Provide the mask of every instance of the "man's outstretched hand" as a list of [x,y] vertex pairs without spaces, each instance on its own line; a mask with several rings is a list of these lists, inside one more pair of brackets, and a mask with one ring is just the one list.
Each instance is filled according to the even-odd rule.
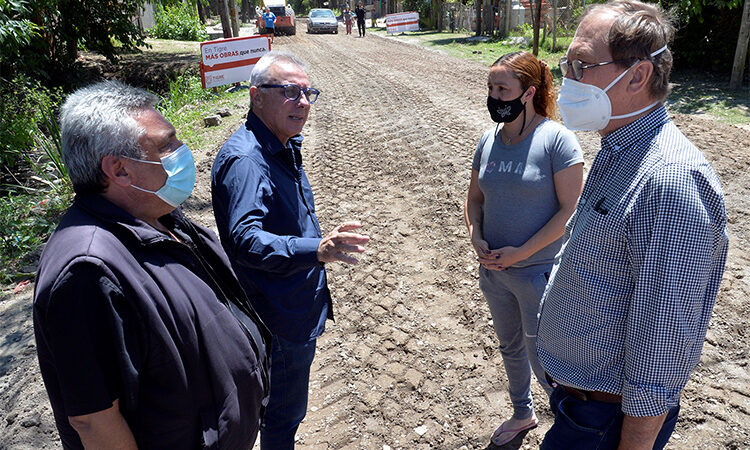
[[369,236],[359,234],[350,232],[361,227],[359,222],[352,221],[350,222],[345,222],[338,226],[321,240],[318,249],[318,260],[323,263],[338,261],[350,264],[357,264],[358,260],[347,253],[363,253],[365,249],[364,245],[370,240]]

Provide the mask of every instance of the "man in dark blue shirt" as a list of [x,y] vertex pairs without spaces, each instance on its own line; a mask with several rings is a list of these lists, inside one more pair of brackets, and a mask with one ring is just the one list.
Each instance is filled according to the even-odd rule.
[[310,107],[320,92],[311,87],[303,63],[291,54],[271,52],[259,60],[251,75],[251,107],[246,123],[225,144],[217,156],[212,169],[212,201],[221,241],[246,292],[252,299],[253,305],[273,334],[271,373],[271,397],[265,415],[261,432],[261,450],[293,449],[295,432],[306,413],[310,367],[314,356],[316,339],[324,330],[326,317],[332,318],[332,306],[323,263],[337,261],[356,264],[357,260],[347,253],[362,253],[369,237],[351,232],[361,226],[356,222],[344,222],[323,238],[316,215],[312,190],[302,166],[300,150],[303,138],[300,133],[308,117]]

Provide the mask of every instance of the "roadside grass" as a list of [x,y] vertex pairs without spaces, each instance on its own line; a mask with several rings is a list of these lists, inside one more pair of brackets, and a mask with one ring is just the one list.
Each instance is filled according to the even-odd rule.
[[[390,36],[396,39],[421,45],[427,48],[442,51],[453,56],[478,62],[489,65],[504,54],[516,51],[531,51],[531,47],[503,43],[508,39],[498,37],[475,39],[474,33],[427,30],[388,35],[385,28],[372,28],[375,33],[382,36]],[[549,65],[555,76],[559,77],[558,61],[564,55],[567,48],[572,40],[572,36],[562,36],[558,34],[555,49],[552,49],[552,36],[548,35],[544,40],[540,40],[540,46],[539,57]],[[527,32],[518,31],[513,31],[510,37],[530,36]]]
[[226,92],[228,86],[219,87],[215,95],[212,90],[202,88],[199,74],[188,71],[170,83],[169,93],[165,95],[157,107],[164,117],[172,123],[180,140],[194,150],[215,146],[215,134],[212,128],[204,127],[203,118],[217,111],[238,104],[247,104],[249,109],[249,95],[247,89],[240,89],[234,92]]
[[750,90],[746,87],[736,90],[729,90],[728,85],[728,78],[705,72],[693,71],[678,71],[673,73],[670,79],[672,86],[672,90],[666,102],[668,109],[672,112],[687,114],[707,114],[724,122],[739,125],[750,125]]
[[[721,121],[737,125],[750,125],[750,91],[746,88],[731,91],[728,87],[728,77],[715,75],[707,72],[684,70],[674,70],[671,76],[673,90],[666,102],[669,111],[684,114],[706,114]],[[503,44],[504,39],[494,38],[486,40],[473,39],[474,34],[466,32],[439,32],[431,30],[394,34],[391,38],[420,45],[432,49],[442,51],[453,56],[482,63],[488,66],[504,54],[520,50],[531,51],[531,47]],[[560,85],[562,78],[558,65],[559,60],[565,53],[572,40],[572,36],[557,36],[555,50],[552,49],[552,37],[548,35],[540,44],[539,58],[545,61],[551,69],[556,85]],[[528,30],[511,32],[511,37],[529,35]],[[386,36],[385,28],[372,28],[375,34]]]

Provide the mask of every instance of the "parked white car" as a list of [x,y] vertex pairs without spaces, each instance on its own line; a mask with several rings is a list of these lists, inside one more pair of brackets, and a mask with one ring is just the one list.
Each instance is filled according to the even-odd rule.
[[307,24],[308,32],[309,33],[330,32],[336,34],[338,33],[338,22],[332,10],[328,9],[316,8],[310,11],[308,25]]

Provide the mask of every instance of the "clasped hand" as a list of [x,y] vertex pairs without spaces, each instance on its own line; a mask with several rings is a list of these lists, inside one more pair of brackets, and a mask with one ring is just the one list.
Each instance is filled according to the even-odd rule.
[[524,259],[525,259],[518,247],[508,246],[493,250],[489,248],[488,244],[485,240],[479,239],[472,239],[472,244],[477,254],[479,264],[489,270],[496,270],[501,271]]
[[359,222],[351,221],[353,222],[345,222],[338,226],[324,237],[321,241],[318,248],[318,260],[325,263],[338,261],[350,264],[357,264],[358,260],[347,253],[363,253],[365,249],[364,245],[370,240],[369,236],[349,232],[362,227]]

